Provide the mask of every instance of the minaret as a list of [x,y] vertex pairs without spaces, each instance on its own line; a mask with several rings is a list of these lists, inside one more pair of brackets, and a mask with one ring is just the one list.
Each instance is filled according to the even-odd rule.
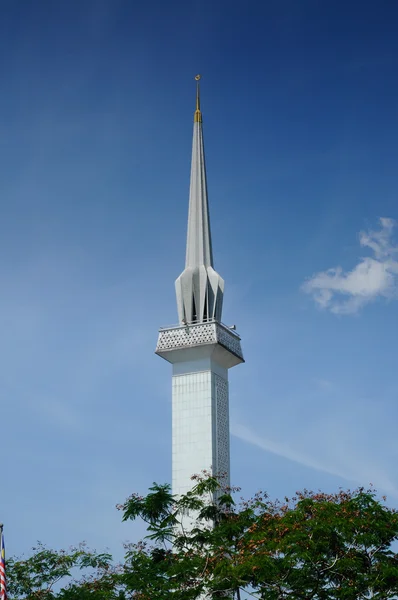
[[192,475],[207,469],[222,478],[227,486],[230,481],[230,447],[228,369],[244,361],[239,337],[236,332],[221,323],[224,282],[220,275],[214,270],[208,202],[199,83],[200,76],[196,76],[197,84],[194,120],[187,240],[185,269],[176,281],[176,290],[179,325],[160,329],[156,353],[173,365],[172,390],[172,494],[180,495],[193,488]]

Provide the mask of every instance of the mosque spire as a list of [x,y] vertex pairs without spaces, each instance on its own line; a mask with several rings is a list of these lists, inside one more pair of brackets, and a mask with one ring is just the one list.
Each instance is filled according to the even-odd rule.
[[[224,326],[221,321],[224,281],[214,269],[209,215],[199,82],[201,76],[196,76],[196,104],[194,114],[192,155],[185,268],[176,281],[176,291],[179,321],[179,325],[160,329],[155,353],[172,364],[172,494],[177,498],[191,491],[194,484],[192,474],[201,472],[205,469],[220,480],[223,486],[230,486],[230,447],[228,370],[244,361],[239,337],[232,327]],[[197,521],[196,511],[186,511],[181,526],[186,531],[191,531]]]
[[176,281],[176,289],[178,313],[181,324],[201,323],[215,320],[220,322],[221,316],[224,281],[214,270],[209,213],[203,135],[202,116],[200,105],[200,92],[199,81],[201,77],[198,74],[195,78],[197,83],[196,96],[196,109],[194,115],[194,123],[191,170],[188,223],[185,269]]

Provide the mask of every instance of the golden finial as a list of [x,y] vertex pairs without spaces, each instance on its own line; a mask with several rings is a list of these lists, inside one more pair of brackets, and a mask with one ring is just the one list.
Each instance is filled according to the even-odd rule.
[[194,117],[194,122],[202,122],[202,117],[200,107],[200,89],[199,82],[201,78],[201,74],[195,75],[195,79],[197,83],[196,96],[196,109]]

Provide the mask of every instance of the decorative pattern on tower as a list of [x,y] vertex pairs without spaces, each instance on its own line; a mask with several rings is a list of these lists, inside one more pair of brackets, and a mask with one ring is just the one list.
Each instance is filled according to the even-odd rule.
[[196,106],[194,121],[191,171],[188,224],[185,269],[175,282],[178,313],[180,324],[204,323],[210,321],[221,321],[224,281],[218,273],[213,269],[213,261],[207,187],[203,136],[202,117],[200,106],[200,92],[199,85],[200,75],[195,77],[197,81]]

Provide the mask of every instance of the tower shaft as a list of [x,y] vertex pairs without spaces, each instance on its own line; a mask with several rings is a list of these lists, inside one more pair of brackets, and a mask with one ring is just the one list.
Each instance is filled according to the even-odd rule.
[[239,336],[224,325],[214,322],[182,327],[178,326],[160,330],[156,353],[173,364],[172,391],[172,487],[174,495],[184,494],[192,488],[191,476],[206,470],[219,477],[225,485],[229,485],[230,481],[229,387],[228,382],[228,369],[244,361]]

